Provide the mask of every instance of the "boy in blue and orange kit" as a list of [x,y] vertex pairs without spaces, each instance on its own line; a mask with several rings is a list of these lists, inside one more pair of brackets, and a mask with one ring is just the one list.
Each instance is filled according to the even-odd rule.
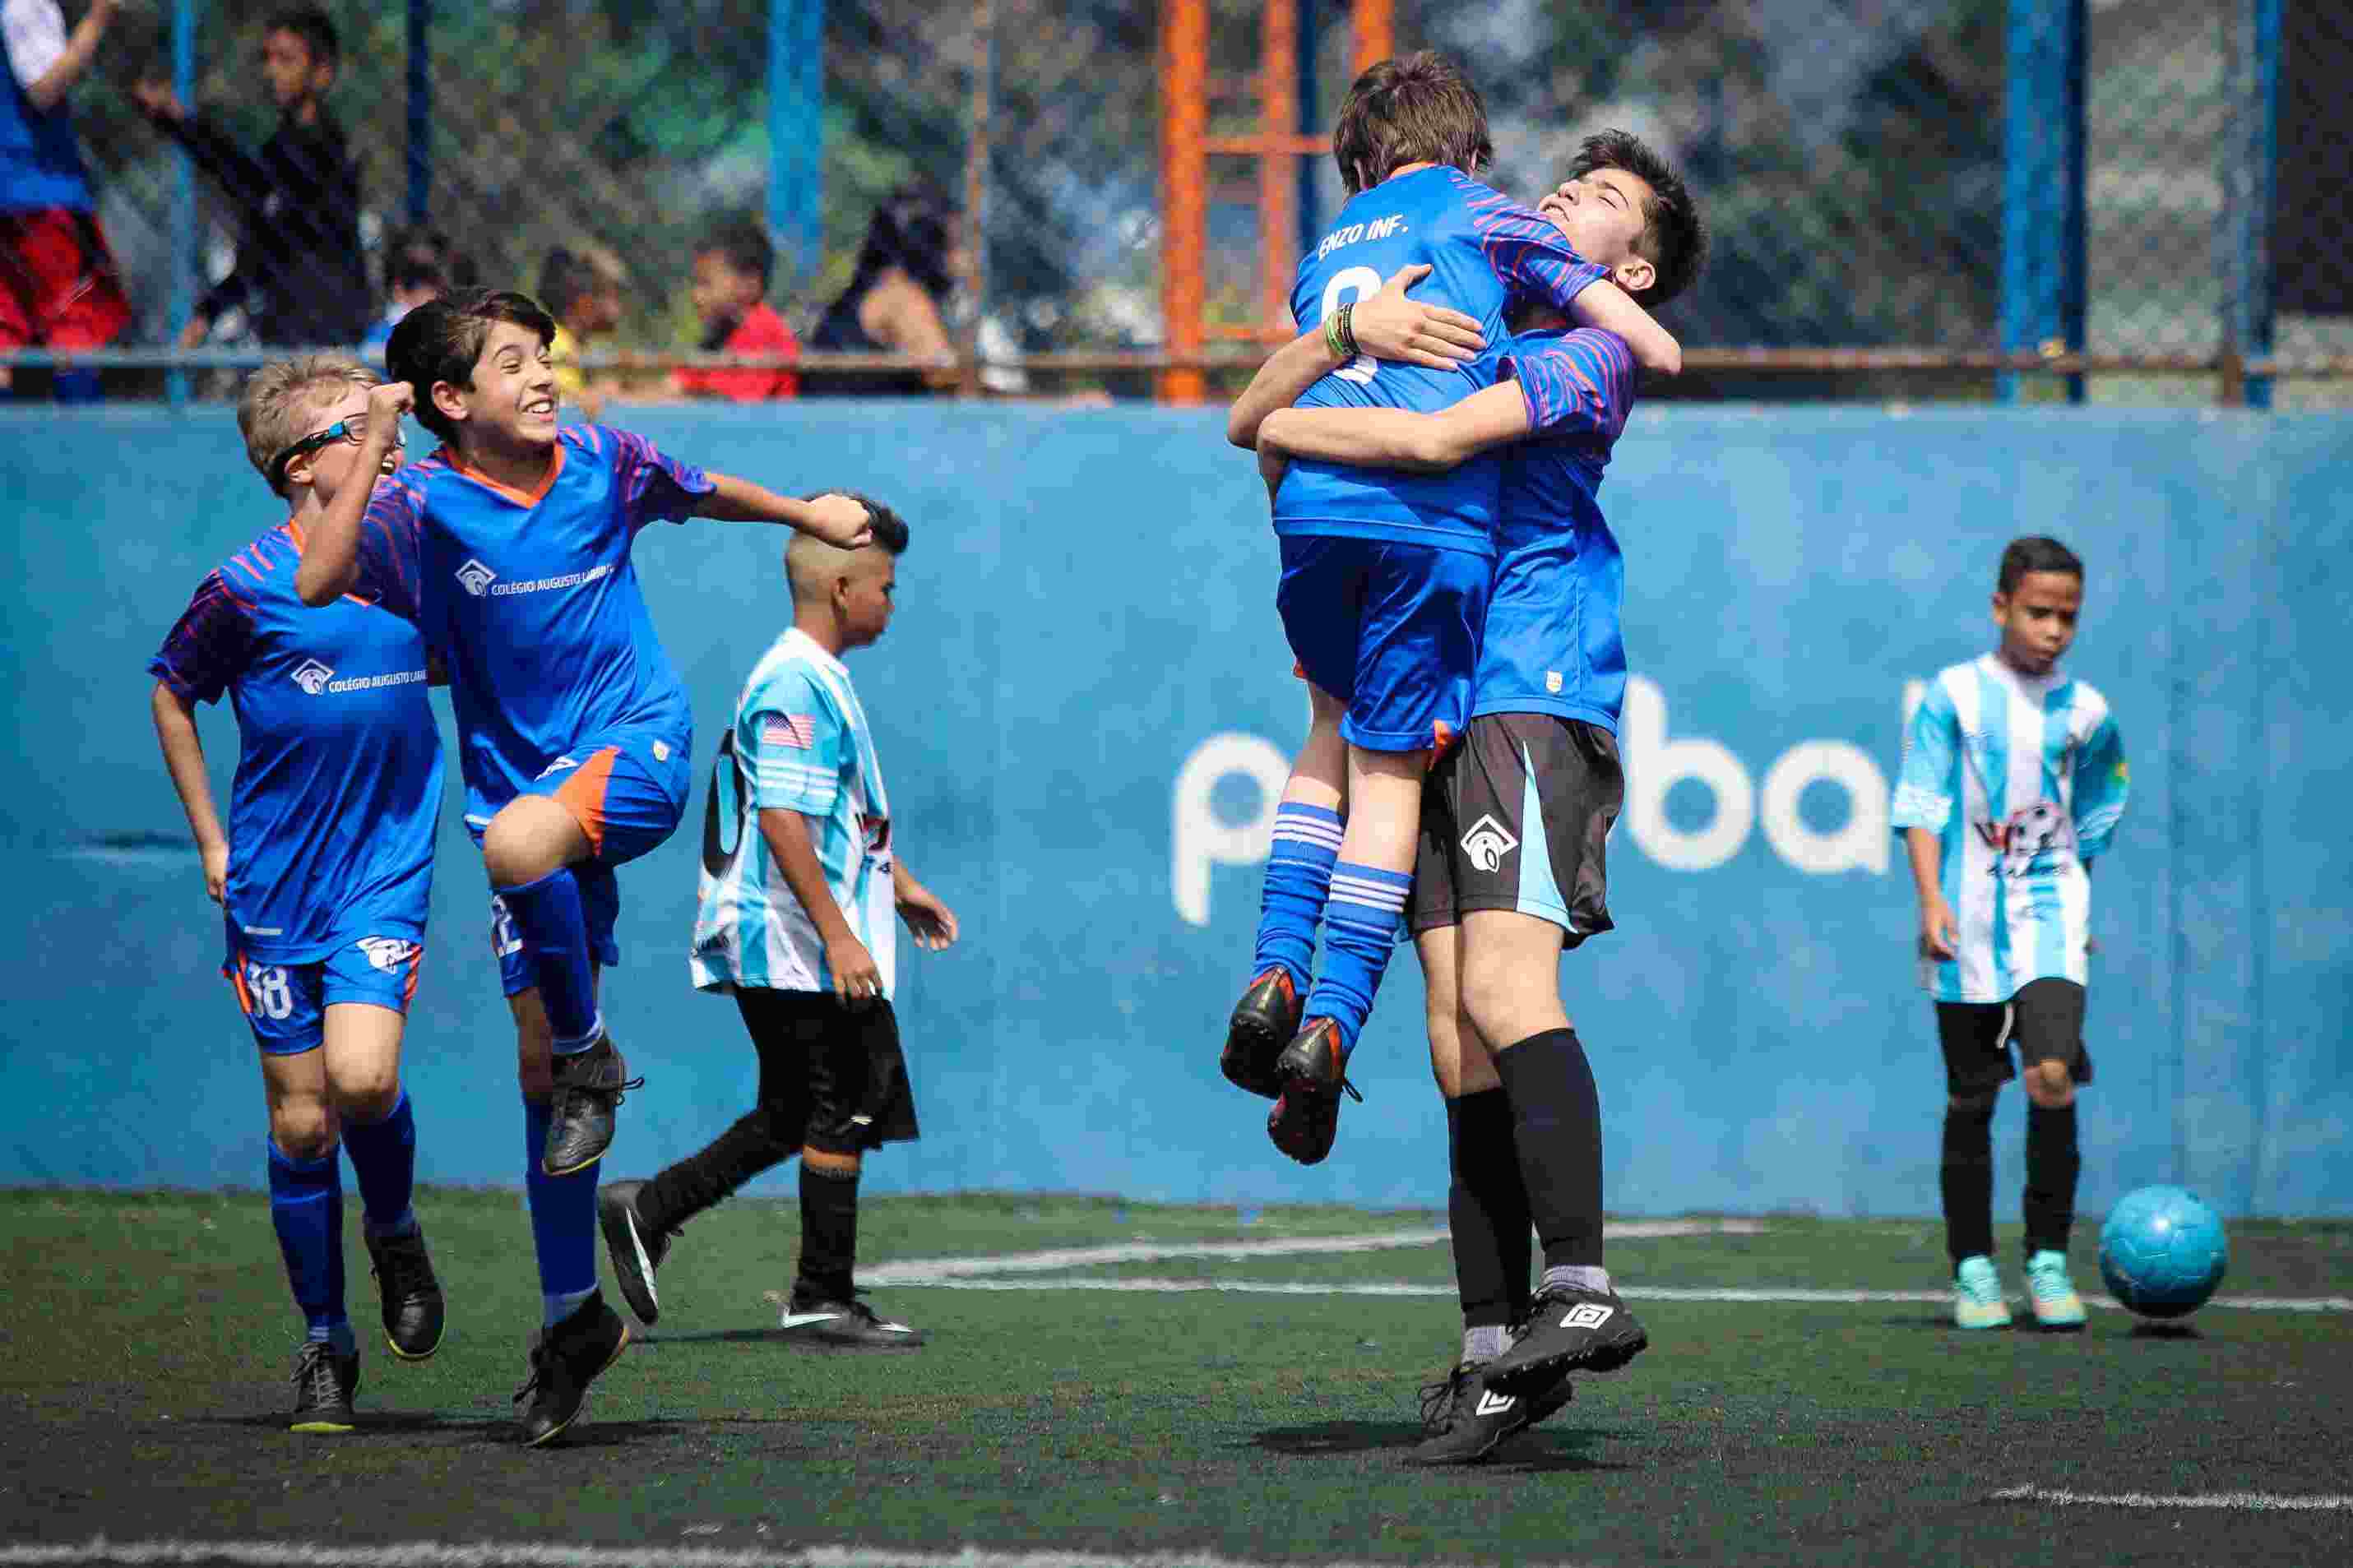
[[[201,853],[207,894],[224,908],[229,978],[259,1050],[271,1127],[267,1173],[273,1226],[308,1332],[296,1362],[292,1431],[348,1432],[358,1376],[357,1343],[344,1310],[339,1144],[351,1159],[364,1204],[364,1237],[381,1284],[385,1340],[398,1358],[421,1361],[438,1349],[445,1306],[412,1205],[415,1118],[398,1075],[406,1011],[421,963],[443,771],[423,640],[410,623],[353,597],[306,610],[294,583],[304,537],[337,495],[364,496],[397,448],[397,430],[364,451],[374,373],[349,357],[323,353],[266,365],[247,381],[238,413],[250,459],[290,506],[289,516],[207,575],[148,669],[157,678],[150,703],[164,755]],[[236,707],[240,745],[226,835],[216,812],[193,709],[227,692]]]
[[679,824],[689,786],[692,731],[687,693],[654,637],[629,552],[647,523],[693,517],[781,522],[851,549],[871,535],[865,508],[838,495],[804,502],[670,460],[641,437],[597,426],[557,426],[552,318],[524,295],[467,289],[418,307],[396,328],[386,349],[392,381],[372,394],[366,454],[382,458],[404,413],[413,411],[446,445],[367,495],[343,492],[305,543],[300,578],[304,601],[319,605],[361,584],[417,626],[448,661],[463,746],[468,825],[480,842],[494,891],[493,939],[517,1026],[533,1226],[543,1293],[543,1329],[533,1342],[522,1435],[534,1447],[554,1439],[577,1417],[591,1381],[621,1354],[629,1335],[596,1286],[596,1164],[609,1144],[627,1068],[596,1009],[596,967],[616,963],[617,867],[660,845]]
[[[1270,479],[1283,570],[1277,605],[1300,669],[1311,684],[1314,721],[1279,805],[1250,984],[1231,1015],[1220,1068],[1232,1082],[1277,1100],[1267,1126],[1275,1145],[1305,1164],[1322,1161],[1334,1142],[1345,1066],[1394,947],[1412,879],[1423,777],[1433,755],[1466,725],[1493,563],[1501,456],[1488,453],[1447,474],[1418,474],[1303,458]],[[1677,343],[1546,219],[1474,179],[1493,153],[1482,101],[1453,64],[1428,52],[1376,65],[1354,83],[1335,131],[1334,153],[1351,195],[1322,244],[1300,264],[1292,303],[1305,334],[1271,357],[1229,414],[1229,438],[1249,447],[1267,413],[1287,406],[1436,410],[1496,381],[1507,304],[1543,303],[1619,335],[1645,367],[1679,369]],[[1425,297],[1443,303],[1396,360],[1382,358],[1354,329],[1359,303],[1396,304],[1402,290],[1384,282],[1406,268],[1427,269]],[[1324,929],[1325,965],[1307,990],[1318,922]]]

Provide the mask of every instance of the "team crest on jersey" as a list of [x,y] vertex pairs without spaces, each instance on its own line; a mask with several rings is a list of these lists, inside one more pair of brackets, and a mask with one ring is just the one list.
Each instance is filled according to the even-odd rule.
[[418,943],[402,939],[372,936],[360,939],[354,943],[367,957],[373,967],[382,972],[394,973],[410,962],[421,949]]
[[458,581],[471,596],[481,597],[487,593],[491,584],[496,580],[496,573],[476,559],[470,558],[455,572]]
[[1504,858],[1518,847],[1519,840],[1489,815],[1482,815],[1461,840],[1461,846],[1480,871],[1492,872],[1498,870]]
[[334,670],[315,658],[307,658],[292,674],[291,678],[299,687],[310,695],[315,696],[321,694],[333,676]]

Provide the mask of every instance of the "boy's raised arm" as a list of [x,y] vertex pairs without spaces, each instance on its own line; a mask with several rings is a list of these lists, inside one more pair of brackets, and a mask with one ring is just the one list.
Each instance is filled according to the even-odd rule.
[[[297,595],[307,606],[317,607],[332,603],[358,585],[361,574],[360,529],[375,487],[354,483],[343,486],[304,538],[296,579]],[[414,389],[406,382],[390,382],[373,386],[368,393],[367,428],[353,471],[371,475],[379,468],[401,431],[401,420],[414,406]]]
[[691,515],[719,521],[780,523],[843,549],[859,549],[872,540],[871,519],[865,507],[849,497],[828,493],[806,500],[779,495],[746,479],[713,471],[705,471],[712,490],[694,500]]
[[[1348,333],[1358,354],[1449,371],[1475,359],[1485,344],[1477,319],[1449,308],[1410,300],[1407,291],[1430,273],[1430,266],[1418,264],[1400,268],[1376,293],[1347,308]],[[1313,328],[1271,355],[1229,412],[1229,441],[1246,449],[1256,447],[1261,423],[1274,410],[1289,407],[1319,380],[1350,362],[1327,322]]]

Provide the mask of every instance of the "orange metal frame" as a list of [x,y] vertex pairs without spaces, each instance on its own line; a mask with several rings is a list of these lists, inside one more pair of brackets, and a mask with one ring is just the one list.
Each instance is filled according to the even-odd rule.
[[[1209,336],[1261,341],[1290,335],[1288,297],[1293,270],[1290,242],[1297,223],[1295,158],[1325,156],[1329,140],[1297,131],[1298,0],[1266,0],[1262,7],[1261,58],[1252,83],[1260,107],[1259,131],[1247,136],[1210,136],[1207,132],[1210,86],[1208,0],[1162,0],[1160,39],[1163,305],[1167,358],[1198,361]],[[1213,154],[1257,160],[1261,324],[1211,329],[1205,324],[1208,161]],[[1352,69],[1357,74],[1393,52],[1394,0],[1354,0]],[[1205,396],[1206,380],[1198,370],[1176,368],[1158,377],[1163,401],[1198,403]]]

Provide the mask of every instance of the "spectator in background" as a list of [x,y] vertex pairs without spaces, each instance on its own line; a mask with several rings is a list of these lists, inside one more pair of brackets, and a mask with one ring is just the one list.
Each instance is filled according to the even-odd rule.
[[449,247],[446,236],[420,226],[393,230],[384,247],[385,306],[361,342],[367,357],[380,365],[391,331],[413,308],[438,297],[459,281],[451,276]]
[[[58,350],[100,348],[121,335],[132,315],[92,207],[91,192],[80,161],[66,94],[90,68],[120,0],[95,0],[69,34],[58,0],[0,0],[0,25],[10,69],[8,90],[0,100],[0,351],[38,346]],[[85,401],[98,396],[98,374],[87,370],[58,370],[52,384],[59,401]],[[12,387],[12,368],[0,364],[0,392]]]
[[557,387],[565,402],[575,405],[592,421],[599,416],[604,402],[619,389],[604,377],[592,381],[579,363],[581,353],[620,324],[624,310],[623,291],[628,281],[628,270],[616,252],[601,245],[585,244],[573,247],[556,247],[548,253],[540,273],[539,300],[557,322],[550,351]]
[[234,269],[202,298],[178,340],[182,348],[198,347],[222,315],[242,306],[261,342],[273,345],[348,345],[363,341],[375,312],[359,243],[360,173],[323,101],[335,81],[341,56],[336,31],[322,9],[304,5],[275,13],[265,26],[259,65],[281,117],[276,131],[257,153],[248,153],[180,102],[168,84],[155,79],[139,84],[132,95],[153,124],[185,146],[237,210],[240,235]]
[[[763,227],[748,220],[727,224],[705,237],[693,257],[692,303],[706,330],[701,345],[704,352],[797,357],[801,346],[791,330],[765,299],[773,271],[774,248]],[[674,390],[685,395],[750,401],[795,397],[799,390],[797,375],[787,369],[681,369],[671,373]]]
[[910,371],[883,376],[809,374],[806,391],[811,395],[917,395],[955,385],[955,349],[944,321],[944,307],[962,266],[959,244],[960,216],[951,200],[934,184],[921,182],[902,185],[891,194],[871,217],[850,284],[828,308],[810,334],[809,348],[827,353],[902,354],[944,367],[936,371]]

